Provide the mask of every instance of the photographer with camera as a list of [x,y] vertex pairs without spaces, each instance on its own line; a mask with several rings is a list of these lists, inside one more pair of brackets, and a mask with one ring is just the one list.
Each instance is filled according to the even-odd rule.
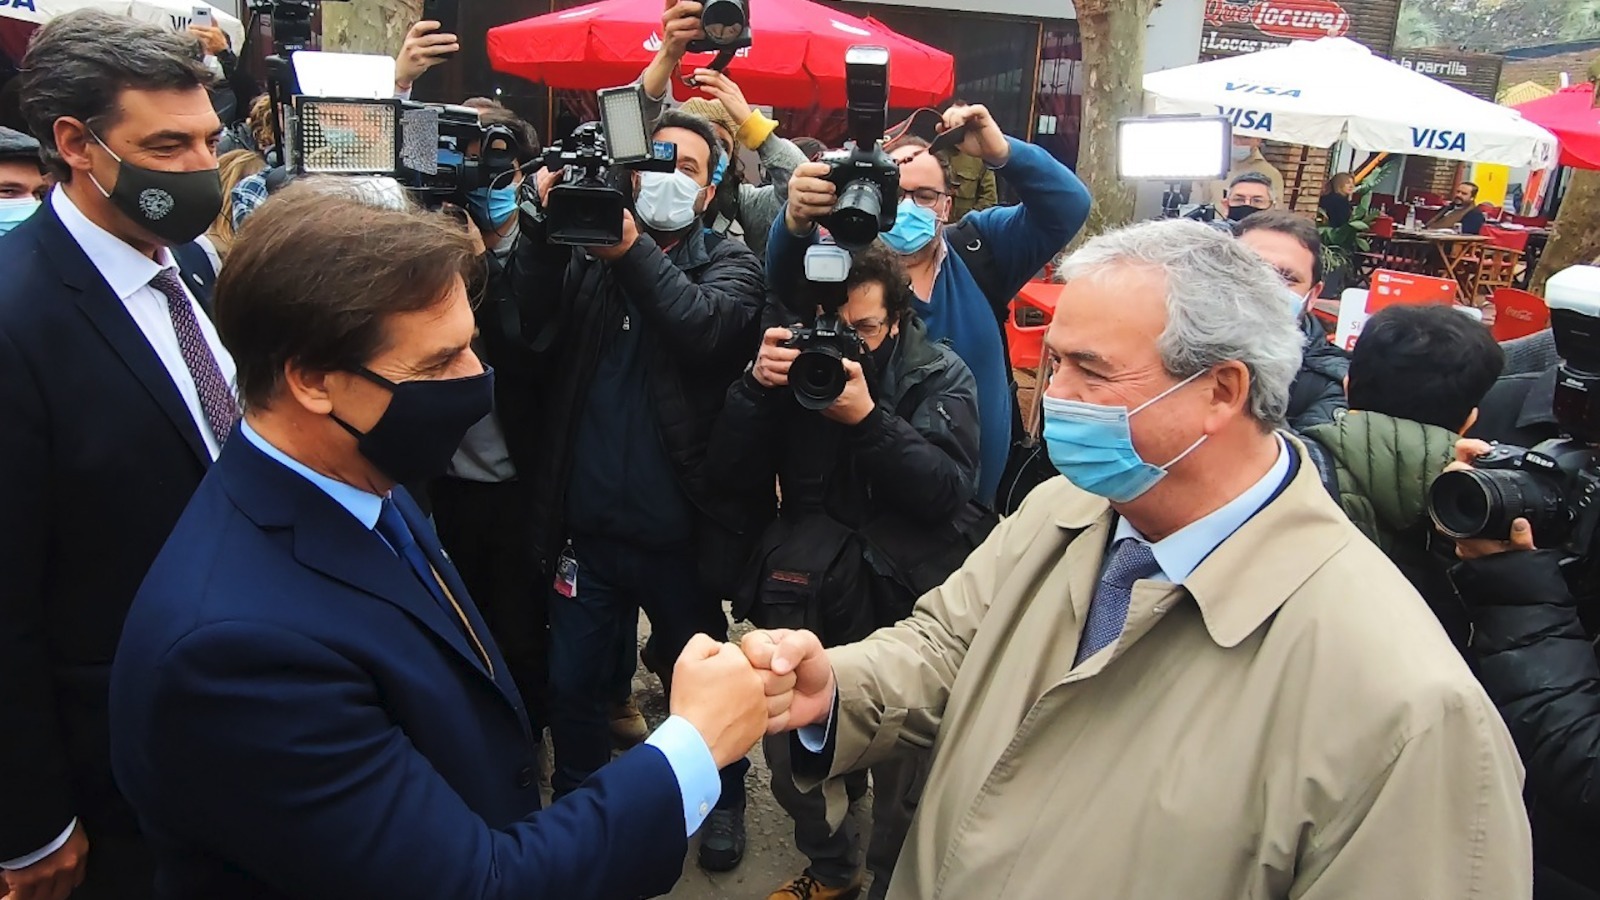
[[[623,174],[627,198],[545,168],[536,175],[537,206],[524,185],[521,232],[508,272],[519,307],[522,333],[534,348],[533,384],[544,430],[532,468],[518,472],[527,480],[536,559],[555,592],[550,601],[550,685],[557,796],[569,793],[610,759],[611,736],[606,714],[617,684],[618,644],[634,633],[640,606],[649,616],[661,659],[675,658],[696,632],[725,637],[728,623],[706,564],[726,563],[715,539],[727,528],[706,515],[708,486],[701,464],[712,425],[754,342],[765,289],[759,261],[744,245],[704,231],[698,222],[710,200],[722,154],[710,125],[703,120],[668,111],[648,137],[677,147],[674,171],[629,172],[614,165],[604,175]],[[721,795],[702,836],[699,858],[703,868],[728,871],[742,860],[745,759],[723,769]],[[550,240],[571,240],[567,228],[593,229],[626,199],[614,243],[582,249]],[[584,161],[570,147],[556,147],[546,160],[572,158]]]
[[[994,207],[969,214],[957,225],[948,225],[953,185],[945,163],[921,140],[904,137],[890,154],[898,172],[898,194],[880,198],[883,208],[897,203],[884,242],[901,256],[912,280],[914,311],[926,325],[930,340],[947,341],[973,372],[978,389],[981,430],[981,454],[977,500],[992,504],[1011,446],[1015,413],[1003,328],[1012,297],[1068,243],[1087,217],[1090,196],[1075,175],[1041,148],[1003,134],[985,106],[953,106],[943,114],[943,131],[965,130],[955,149],[980,159],[1006,181],[1022,200],[1018,206]],[[827,160],[798,166],[789,183],[785,217],[773,227],[767,254],[768,276],[783,304],[798,312],[795,289],[801,282],[805,249],[817,241],[817,226],[835,213],[843,192],[829,176],[840,177]]]
[[1600,666],[1596,659],[1595,599],[1600,596],[1593,560],[1600,506],[1594,501],[1600,480],[1600,356],[1592,347],[1600,305],[1591,296],[1559,300],[1550,292],[1554,338],[1562,359],[1550,404],[1565,436],[1525,448],[1464,439],[1456,447],[1457,462],[1435,481],[1428,500],[1434,523],[1455,542],[1462,562],[1450,573],[1473,625],[1470,645],[1482,684],[1501,711],[1526,766],[1526,800],[1533,825],[1536,900],[1600,897],[1600,857],[1593,852],[1600,839]]
[[[708,120],[715,128],[727,162],[715,175],[717,193],[705,215],[705,226],[720,234],[731,234],[737,225],[738,235],[758,256],[763,258],[772,224],[782,211],[785,198],[779,187],[787,184],[788,174],[807,160],[796,144],[776,134],[777,123],[749,105],[738,85],[725,73],[702,67],[693,74],[695,86],[710,98],[691,98],[678,109]],[[638,81],[647,94],[646,119],[658,117],[672,96],[672,83],[690,43],[705,36],[701,20],[702,4],[691,0],[669,1],[662,18],[662,45]],[[740,146],[758,153],[763,167],[774,175],[772,184],[758,186],[745,182],[737,151]]]
[[[970,501],[975,492],[979,437],[976,385],[968,367],[948,348],[932,341],[912,311],[910,287],[899,257],[880,243],[851,255],[840,247],[819,245],[809,250],[808,279],[798,295],[815,306],[812,327],[769,327],[751,369],[731,387],[710,442],[706,469],[717,474],[720,489],[734,496],[765,498],[749,531],[762,533],[755,563],[736,601],[735,614],[765,627],[811,627],[829,647],[851,642],[908,616],[918,595],[942,582],[981,540],[982,511]],[[831,900],[854,895],[859,888],[859,836],[851,821],[830,828],[823,794],[799,792],[789,766],[788,738],[780,735],[765,743],[775,797],[795,821],[795,844],[810,860],[805,872],[771,894],[777,900]],[[927,758],[925,754],[897,759],[872,770],[874,798],[867,867],[874,873],[873,896],[883,896],[913,813]],[[866,771],[847,785],[852,801],[866,792]],[[786,321],[789,312],[774,302],[766,312],[770,321]],[[780,486],[781,506],[773,509],[773,478]]]

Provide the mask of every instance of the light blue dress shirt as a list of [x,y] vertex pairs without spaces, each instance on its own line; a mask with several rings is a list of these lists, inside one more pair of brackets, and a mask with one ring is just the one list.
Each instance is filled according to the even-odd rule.
[[[1111,547],[1124,538],[1133,538],[1147,544],[1161,569],[1150,578],[1181,586],[1204,559],[1266,504],[1287,478],[1291,464],[1290,452],[1283,438],[1278,436],[1279,455],[1273,465],[1261,479],[1233,500],[1209,514],[1152,545],[1126,518],[1119,517]],[[804,726],[796,731],[803,748],[815,753],[823,752],[833,725],[832,712],[824,725]]]
[[[670,716],[645,741],[662,753],[674,773],[682,796],[686,834],[693,834],[703,822],[720,796],[721,784],[719,773],[708,746],[694,726],[680,716]],[[331,478],[314,471],[285,454],[254,431],[247,421],[240,425],[242,435],[261,452],[307,480],[325,493],[369,530],[375,530],[385,498]]]

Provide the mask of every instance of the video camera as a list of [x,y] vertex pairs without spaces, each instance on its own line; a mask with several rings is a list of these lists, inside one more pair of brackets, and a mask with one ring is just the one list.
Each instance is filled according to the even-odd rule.
[[[625,176],[632,171],[673,172],[676,167],[677,145],[652,141],[645,119],[642,89],[635,85],[598,91],[601,121],[582,124],[567,138],[545,149],[544,167],[552,172],[563,171],[563,181],[550,189],[542,211],[550,244],[599,247],[614,246],[622,241],[623,211],[631,204],[632,192]],[[537,202],[537,194],[523,203]]]
[[839,311],[847,300],[845,285],[852,263],[851,253],[839,245],[817,244],[808,248],[804,260],[806,281],[815,287],[807,294],[807,301],[814,301],[822,310],[810,327],[799,326],[791,329],[792,336],[783,346],[801,351],[789,369],[789,383],[799,406],[809,410],[821,410],[830,406],[842,393],[848,379],[843,364],[844,359],[860,361],[865,355],[865,345],[853,327],[841,321]]
[[830,167],[826,179],[835,185],[838,199],[832,212],[820,220],[840,247],[850,251],[867,248],[878,234],[894,228],[899,193],[899,169],[884,150],[882,139],[887,127],[889,84],[889,51],[882,46],[854,45],[846,51],[847,122],[850,139],[843,150],[827,152],[819,159]]
[[1498,446],[1474,461],[1472,469],[1444,473],[1434,481],[1428,497],[1430,517],[1441,532],[1455,539],[1479,538],[1508,539],[1514,519],[1528,518],[1539,546],[1562,549],[1569,561],[1589,556],[1600,519],[1600,377],[1600,268],[1576,265],[1548,279],[1546,293],[1557,350],[1561,359],[1553,401],[1554,414],[1567,437],[1546,441],[1529,450],[1512,446]]

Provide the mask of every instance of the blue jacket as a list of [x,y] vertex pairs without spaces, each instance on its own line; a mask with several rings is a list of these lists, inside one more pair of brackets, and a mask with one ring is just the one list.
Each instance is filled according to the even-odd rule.
[[636,747],[549,809],[540,813],[534,739],[520,698],[480,616],[421,513],[401,488],[393,495],[411,529],[486,646],[494,675],[480,662],[458,619],[437,602],[386,544],[317,487],[267,456],[236,431],[201,485],[139,591],[126,623],[112,672],[111,725],[113,768],[157,855],[159,898],[325,898],[343,900],[638,897],[666,892],[678,878],[686,850],[681,795],[667,759],[653,746]]
[[[977,383],[981,432],[978,501],[991,505],[1011,448],[1014,398],[1001,323],[1008,314],[1006,303],[1067,245],[1087,218],[1091,198],[1079,178],[1040,147],[1009,137],[1010,159],[997,172],[1022,200],[1018,205],[992,207],[968,214],[963,221],[973,225],[986,241],[1005,289],[1003,299],[986,298],[962,257],[949,242],[949,230],[944,231],[948,251],[927,302],[915,300],[912,305],[926,325],[929,339],[947,342],[972,371]],[[768,282],[781,299],[803,280],[804,251],[817,236],[797,237],[789,233],[783,216],[777,217],[768,246]]]

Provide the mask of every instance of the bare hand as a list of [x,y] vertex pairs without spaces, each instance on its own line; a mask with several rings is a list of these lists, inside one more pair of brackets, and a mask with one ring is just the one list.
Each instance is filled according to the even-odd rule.
[[753,111],[738,85],[724,73],[711,69],[697,68],[692,76],[696,87],[720,101],[730,116],[736,128],[742,128],[746,121],[753,115]]
[[412,26],[396,59],[396,87],[407,91],[420,76],[433,67],[445,61],[452,54],[459,50],[459,41],[454,33],[435,33],[442,26],[438,21],[426,20],[418,22]]
[[1010,147],[1003,133],[986,108],[982,105],[952,106],[943,115],[943,131],[949,131],[964,125],[968,126],[967,134],[956,147],[963,153],[980,159],[992,166],[1001,166],[1009,159]]
[[561,182],[564,176],[564,169],[558,169],[554,171],[547,168],[541,168],[536,172],[533,180],[540,206],[547,206],[549,193],[552,188]]
[[752,666],[777,678],[793,676],[792,695],[786,709],[769,717],[766,728],[769,735],[827,721],[831,711],[836,688],[833,670],[819,639],[811,631],[778,629],[752,631],[741,640],[741,648]]
[[662,45],[658,53],[665,58],[677,62],[686,54],[688,43],[705,36],[701,20],[702,4],[691,0],[668,0],[662,18]]
[[596,258],[607,261],[614,261],[619,259],[629,251],[637,241],[639,234],[635,221],[630,211],[624,210],[622,214],[622,238],[620,242],[610,247],[593,247],[587,248],[589,253]]
[[788,374],[794,360],[800,351],[782,345],[794,336],[789,329],[780,327],[767,329],[763,336],[762,344],[752,368],[752,375],[758,383],[767,388],[778,388],[788,384]]
[[65,900],[83,881],[89,845],[80,823],[73,830],[66,843],[53,853],[26,868],[4,872],[5,885],[9,887],[9,894],[4,895],[7,900]]
[[836,202],[836,188],[826,177],[832,168],[825,162],[807,162],[795,168],[788,183],[788,201],[785,214],[787,226],[791,233],[798,235],[808,234],[817,220],[831,213]]
[[228,38],[221,28],[196,25],[190,25],[187,32],[199,39],[207,55],[216,56],[228,48]]
[[869,415],[875,407],[875,403],[869,391],[862,366],[857,361],[845,359],[841,361],[848,377],[844,389],[832,405],[822,411],[822,415],[828,419],[848,425],[857,425]]
[[743,757],[762,736],[769,720],[769,689],[785,705],[794,681],[767,680],[755,670],[737,646],[716,641],[704,634],[696,634],[686,646],[674,667],[669,711],[692,724],[705,741],[719,769]]

